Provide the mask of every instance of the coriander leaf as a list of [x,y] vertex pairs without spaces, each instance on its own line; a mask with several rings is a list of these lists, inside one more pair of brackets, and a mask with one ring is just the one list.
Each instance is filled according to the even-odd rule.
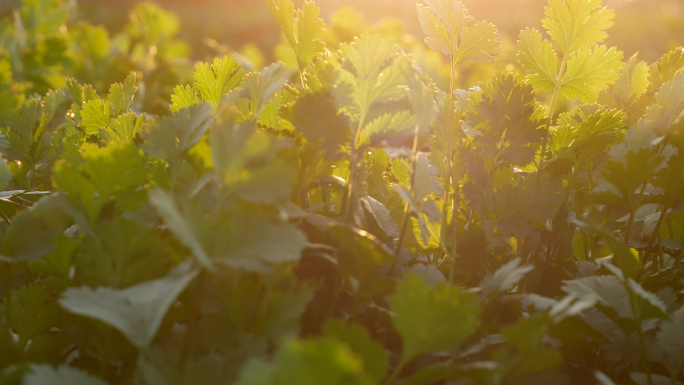
[[174,88],[174,92],[171,97],[171,103],[170,110],[175,113],[183,109],[202,102],[201,98],[191,85],[186,85],[184,86],[180,85]]
[[655,94],[662,85],[672,80],[677,72],[682,68],[684,68],[684,47],[679,47],[662,56],[658,61],[650,66],[649,71],[649,79],[650,83],[647,89],[647,94]]
[[630,128],[627,132],[623,142],[613,145],[608,153],[609,159],[604,163],[602,173],[603,178],[594,191],[593,198],[595,202],[604,203],[618,203],[625,204],[631,210],[637,210],[635,193],[643,184],[647,182],[660,170],[667,165],[669,159],[668,154],[659,152],[658,147],[655,143],[657,137],[652,131],[638,128]]
[[684,307],[679,308],[670,315],[671,320],[661,321],[657,335],[658,345],[663,349],[665,354],[661,361],[668,369],[673,376],[681,370],[681,366],[684,362],[684,345],[680,342],[684,340]]
[[216,262],[232,268],[258,272],[266,269],[270,265],[292,263],[299,261],[302,252],[308,245],[307,237],[296,225],[285,223],[278,224],[257,218],[233,218],[218,226],[215,232],[212,250],[216,258]]
[[549,41],[544,39],[538,30],[528,28],[520,33],[518,44],[519,51],[517,55],[519,61],[524,71],[528,73],[527,79],[537,92],[544,92],[553,90],[556,86],[558,74],[558,59],[557,55]]
[[257,74],[253,73],[249,74],[244,78],[241,89],[226,96],[223,101],[229,101],[241,116],[243,120],[251,120],[256,118],[261,114],[264,109],[275,96],[276,91],[278,91],[287,80],[287,69],[282,62],[278,62],[267,67]]
[[479,22],[473,25],[463,28],[459,36],[460,42],[453,59],[454,65],[470,60],[476,60],[486,62],[493,62],[496,58],[496,54],[501,48],[501,44],[498,40],[499,36],[496,26],[492,24],[484,22]]
[[163,190],[156,188],[149,191],[149,201],[170,231],[187,247],[192,251],[198,262],[206,268],[212,268],[212,263],[199,239],[191,222],[177,207],[172,196]]
[[535,96],[532,87],[524,83],[513,75],[506,74],[496,76],[491,83],[484,85],[482,95],[476,109],[472,109],[467,116],[467,121],[473,129],[480,133],[474,139],[475,146],[488,158],[492,158],[495,166],[499,166],[504,161],[522,165],[529,163],[534,160],[536,151],[541,143],[544,131],[544,122],[536,116]]
[[307,67],[312,63],[313,59],[322,55],[325,51],[325,44],[321,38],[325,32],[325,22],[319,18],[320,10],[313,1],[305,1],[301,8],[295,12],[294,4],[289,0],[268,0],[268,3],[278,22],[286,38],[294,50],[300,72],[304,72]]
[[[399,227],[395,221],[391,218],[391,213],[387,208],[374,198],[369,196],[361,198],[361,203],[366,217],[366,221],[369,222],[370,227],[372,222],[375,225],[380,229],[384,236],[394,239],[399,237]],[[383,235],[377,235],[381,237]]]
[[477,60],[488,62],[495,60],[495,54],[500,50],[501,45],[497,40],[499,36],[497,29],[494,25],[484,22],[473,24],[473,19],[460,1],[450,0],[425,0],[426,5],[417,4],[419,19],[424,32],[427,36],[425,40],[426,44],[435,51],[452,56],[452,67],[468,60]]
[[609,35],[604,31],[613,25],[614,11],[601,6],[601,0],[549,0],[549,6],[545,10],[546,18],[541,22],[549,35],[559,44],[564,55],[569,55],[583,48],[589,47],[601,42]]
[[117,83],[112,84],[109,91],[108,100],[111,107],[116,114],[122,114],[130,111],[133,101],[133,96],[137,89],[135,85],[136,81],[136,72],[131,72],[125,80],[123,84]]
[[429,287],[421,277],[414,275],[408,275],[398,285],[395,293],[390,299],[390,307],[394,315],[393,322],[403,341],[403,349],[400,362],[405,364],[422,354],[434,353],[454,347],[468,337],[478,328],[480,311],[479,300],[476,295],[465,291],[460,288],[443,283],[439,283],[433,287]]
[[359,146],[365,146],[370,145],[371,141],[374,136],[393,135],[405,133],[413,128],[417,123],[416,117],[407,111],[401,111],[397,113],[390,113],[384,114],[365,125],[360,135]]
[[594,48],[584,48],[578,51],[569,57],[567,63],[567,68],[560,85],[561,92],[569,99],[578,98],[584,102],[594,102],[597,98],[598,92],[615,82],[618,77],[618,72],[622,66],[622,61],[623,53],[614,47],[609,49],[605,46],[599,46]]
[[210,102],[215,108],[219,105],[223,96],[238,86],[243,78],[244,72],[241,66],[235,57],[230,57],[226,56],[220,59],[215,57],[213,64],[205,63],[198,64],[193,75],[195,89],[200,92],[201,96],[204,100]]
[[323,327],[323,333],[327,336],[333,337],[348,344],[352,351],[360,357],[363,361],[366,372],[373,377],[374,381],[380,381],[387,375],[387,356],[383,344],[373,339],[367,330],[360,325],[355,323],[348,323],[341,320],[329,320]]
[[352,351],[350,346],[332,337],[322,337],[306,341],[291,339],[285,340],[270,363],[259,360],[254,360],[245,366],[237,382],[238,385],[278,385],[288,383],[306,385],[326,384],[331,385],[371,385],[375,383],[367,373],[365,373],[362,359]]
[[534,269],[534,267],[529,265],[520,266],[521,258],[519,257],[512,260],[499,268],[495,273],[487,275],[480,284],[481,292],[481,297],[485,298],[491,294],[496,294],[513,289],[527,273]]
[[364,35],[359,38],[355,38],[353,42],[341,45],[340,50],[339,83],[351,86],[351,107],[347,113],[358,120],[368,112],[374,103],[393,100],[405,94],[405,87],[404,72],[402,68],[403,57],[399,56],[399,48],[393,40],[374,35]]
[[99,378],[93,376],[79,369],[63,365],[55,367],[45,364],[34,364],[30,366],[30,371],[23,377],[23,385],[107,385],[107,383]]
[[94,290],[88,287],[70,288],[63,292],[59,303],[63,308],[72,313],[99,320],[117,329],[135,346],[142,351],[148,349],[160,326],[162,321],[171,305],[184,290],[188,283],[196,277],[199,272],[186,263],[171,272],[167,277],[132,286],[122,290],[117,290],[106,287],[99,287]]
[[138,116],[134,113],[130,112],[121,115],[114,119],[110,120],[109,128],[105,130],[100,128],[100,138],[106,142],[129,143],[133,142],[136,134],[140,132],[146,121],[146,116],[142,115]]
[[672,78],[672,80],[663,84],[655,95],[655,103],[648,107],[643,118],[638,124],[639,128],[645,129],[653,131],[660,136],[669,136],[684,127],[684,70],[679,70]]
[[109,124],[111,116],[110,107],[110,102],[108,101],[103,102],[99,99],[94,99],[84,104],[81,111],[82,125],[87,135],[99,133],[100,129],[106,129]]
[[30,261],[45,257],[57,246],[58,238],[68,227],[69,218],[64,211],[59,196],[54,194],[42,198],[29,209],[21,212],[13,217],[11,223],[4,231],[0,245],[0,261],[13,263]]
[[329,91],[302,96],[296,101],[292,109],[292,125],[308,139],[322,142],[322,150],[324,151],[326,159],[333,161],[340,159],[347,150],[351,136],[351,131],[348,120],[344,115],[340,113]]

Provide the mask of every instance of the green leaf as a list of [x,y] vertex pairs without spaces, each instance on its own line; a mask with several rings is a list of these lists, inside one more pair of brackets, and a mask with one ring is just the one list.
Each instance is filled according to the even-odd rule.
[[532,271],[535,267],[528,265],[520,266],[521,258],[519,257],[512,260],[501,267],[493,274],[489,274],[484,278],[480,284],[481,291],[481,295],[484,299],[491,294],[496,294],[513,289],[528,272]]
[[137,89],[136,84],[136,72],[131,72],[125,80],[123,84],[119,83],[113,83],[110,87],[108,98],[109,103],[114,112],[119,115],[130,111],[133,101],[133,96]]
[[84,104],[81,113],[82,121],[82,125],[87,135],[90,135],[99,133],[100,129],[106,129],[108,126],[111,118],[110,105],[109,101],[102,102],[100,99],[94,99]]
[[599,46],[592,49],[588,48],[583,48],[568,58],[567,68],[560,85],[561,92],[569,99],[579,98],[582,102],[594,102],[597,98],[598,92],[615,82],[618,77],[622,64],[623,53],[614,47],[609,49],[605,46]]
[[314,58],[322,56],[325,51],[325,45],[322,39],[325,29],[325,22],[319,18],[320,10],[313,1],[305,1],[300,9],[295,12],[294,4],[289,0],[268,0],[268,3],[278,22],[286,38],[294,50],[300,71],[303,72],[310,65]]
[[361,198],[361,204],[364,210],[367,222],[371,223],[377,225],[383,234],[378,236],[382,237],[383,235],[389,238],[394,239],[399,237],[399,225],[391,218],[391,212],[381,203],[375,199],[369,196]]
[[518,44],[519,51],[517,57],[524,71],[528,73],[527,78],[529,84],[533,86],[536,91],[541,92],[553,91],[556,86],[558,75],[558,59],[557,55],[549,41],[544,39],[538,30],[528,28],[520,33]]
[[468,112],[467,121],[474,130],[481,134],[474,137],[474,142],[477,149],[483,152],[484,156],[492,159],[494,165],[499,166],[505,161],[518,165],[522,165],[532,162],[541,143],[544,132],[544,122],[538,118],[536,112],[535,95],[531,86],[525,84],[512,74],[502,74],[496,76],[491,82],[484,85],[480,101],[475,109]]
[[557,122],[558,126],[553,128],[550,135],[549,148],[553,155],[546,165],[550,170],[558,170],[558,172],[567,172],[574,168],[583,168],[592,160],[608,152],[609,148],[617,141],[619,131],[624,125],[623,121],[625,116],[622,111],[615,109],[609,110],[608,108],[597,105],[580,106],[560,115]]
[[668,369],[672,375],[677,375],[684,363],[684,345],[680,342],[684,340],[684,307],[679,308],[670,315],[671,320],[661,322],[659,328],[657,335],[658,346],[664,350],[664,355],[661,361]]
[[39,200],[28,210],[23,211],[13,217],[10,225],[4,231],[1,244],[0,261],[12,263],[30,261],[45,257],[55,248],[59,237],[68,227],[69,218],[65,213],[59,196],[53,194]]
[[227,185],[227,192],[233,194],[237,197],[247,202],[266,204],[274,204],[287,200],[292,195],[292,188],[296,181],[295,171],[287,165],[275,162],[264,166],[243,171],[238,178],[230,175],[226,176],[225,181]]
[[296,101],[292,109],[292,123],[307,139],[320,141],[322,150],[324,151],[326,159],[332,161],[339,160],[347,151],[351,137],[351,131],[348,120],[344,115],[339,112],[331,94],[327,92],[304,95]]
[[496,26],[492,24],[484,22],[479,22],[473,25],[463,28],[459,36],[460,43],[454,56],[453,62],[456,65],[469,60],[476,60],[486,62],[493,62],[496,58],[496,54],[501,48],[501,44],[498,40],[499,36]]
[[329,320],[323,327],[323,333],[327,336],[333,337],[349,345],[352,351],[361,358],[364,364],[365,371],[378,383],[387,375],[387,356],[383,344],[371,338],[370,333],[360,325],[355,323],[348,323],[341,320]]
[[286,340],[275,354],[273,361],[269,363],[259,360],[254,360],[245,366],[237,382],[238,385],[277,385],[289,383],[304,385],[316,385],[320,384],[333,385],[371,385],[375,383],[364,371],[364,364],[361,358],[355,354],[348,345],[331,337],[324,337],[306,341],[300,341],[293,339]]
[[93,376],[79,369],[63,365],[55,367],[45,364],[34,364],[30,366],[30,371],[23,377],[23,385],[107,385],[107,383],[99,378]]
[[413,129],[417,123],[416,117],[407,111],[401,111],[397,113],[390,113],[384,114],[364,126],[359,141],[359,146],[366,146],[371,144],[371,139],[375,136],[393,135],[402,134]]
[[460,288],[441,283],[432,288],[427,285],[422,278],[414,275],[409,275],[397,285],[396,293],[390,299],[391,309],[395,314],[393,322],[403,341],[403,349],[401,357],[401,363],[406,364],[415,358],[423,354],[434,353],[454,347],[468,337],[478,328],[480,311],[479,300],[475,294],[469,293]]
[[653,131],[660,136],[669,136],[678,131],[682,133],[684,125],[684,70],[681,70],[673,76],[672,80],[663,84],[655,95],[655,103],[648,107],[643,118],[638,124],[639,128],[645,129]]
[[627,132],[623,142],[613,145],[608,153],[609,159],[603,164],[602,179],[594,191],[593,199],[597,202],[604,203],[619,203],[624,204],[631,210],[636,210],[637,192],[643,184],[647,182],[660,170],[666,166],[669,159],[669,154],[659,152],[657,144],[657,137],[652,131],[638,128],[630,128]]
[[[82,170],[86,173],[98,192],[98,199],[101,205],[108,200],[113,199],[119,193],[135,190],[147,182],[147,173],[144,167],[144,157],[138,148],[131,144],[112,144],[101,149],[96,146],[86,146],[82,154],[83,160]],[[66,190],[69,186],[61,186]]]
[[192,86],[188,85],[183,86],[179,85],[174,88],[174,92],[171,97],[171,101],[170,110],[175,113],[183,109],[202,102],[202,99],[194,89]]
[[170,231],[187,247],[192,251],[198,262],[206,268],[211,269],[212,263],[198,237],[195,233],[195,229],[186,217],[180,212],[171,195],[161,189],[156,188],[149,191],[149,201]]
[[131,112],[132,113],[125,113],[110,121],[109,128],[105,130],[101,129],[99,133],[101,139],[107,142],[125,143],[126,144],[133,142],[135,137],[141,130],[146,121],[146,116],[144,115],[137,116],[136,114]]
[[197,270],[190,268],[189,263],[180,266],[164,278],[146,282],[120,290],[116,290],[106,287],[100,287],[94,290],[86,287],[69,289],[64,292],[59,302],[62,307],[72,313],[99,320],[119,330],[133,345],[142,350],[148,349],[160,326],[169,308],[189,283],[198,274]]
[[274,223],[258,218],[233,218],[218,228],[220,231],[215,231],[215,237],[220,239],[214,240],[213,251],[216,258],[216,262],[232,268],[250,271],[264,271],[271,265],[279,265],[297,262],[300,258],[303,250],[309,245],[306,235],[293,224],[285,223]]
[[193,75],[195,89],[200,92],[201,96],[204,100],[210,102],[215,108],[219,105],[223,96],[239,85],[243,77],[244,72],[241,66],[235,57],[230,57],[226,56],[221,59],[215,58],[213,64],[203,63],[198,64]]
[[679,47],[669,52],[662,57],[655,63],[650,66],[649,71],[649,79],[650,83],[647,90],[647,94],[654,94],[666,83],[672,81],[675,75],[680,69],[684,68],[684,47]]
[[416,162],[412,185],[414,189],[411,189],[411,185],[395,185],[391,188],[409,205],[412,214],[417,218],[423,240],[423,244],[428,246],[428,235],[429,231],[428,224],[420,214],[426,214],[429,219],[433,222],[437,222],[441,220],[442,216],[442,212],[435,202],[431,197],[432,194],[442,194],[443,188],[437,177],[438,173],[436,168],[431,165],[427,157],[424,153],[420,153]]
[[229,101],[239,113],[243,120],[251,120],[257,118],[274,97],[277,91],[286,83],[288,71],[283,63],[279,62],[267,67],[257,74],[253,73],[246,76],[243,81],[240,91],[232,93],[226,96],[225,101]]
[[549,6],[545,9],[546,18],[541,22],[549,35],[558,43],[564,55],[569,55],[583,48],[589,47],[601,42],[609,35],[604,31],[613,25],[614,12],[601,6],[601,0],[549,0]]
[[373,104],[399,99],[406,94],[404,65],[405,57],[399,55],[399,48],[393,40],[374,35],[364,35],[359,38],[355,38],[353,42],[341,45],[339,54],[343,64],[338,67],[339,72],[338,89],[342,85],[351,87],[351,109],[346,112],[357,120],[368,113]]
[[426,44],[436,52],[452,56],[452,65],[455,66],[467,60],[477,60],[487,62],[493,62],[496,58],[495,54],[501,49],[501,44],[496,40],[500,37],[495,26],[489,23],[483,22],[473,24],[473,19],[460,1],[452,0],[425,0],[426,6],[417,3],[419,19],[424,32],[427,36],[425,40]]
[[146,153],[162,159],[169,163],[169,167],[172,173],[177,172],[180,167],[182,154],[188,151],[199,142],[213,123],[216,117],[212,113],[212,105],[207,103],[198,104],[182,109],[173,116],[164,117],[156,121],[155,125],[142,135],[146,142],[143,148]]
[[613,251],[613,256],[615,264],[626,277],[636,277],[638,272],[642,267],[641,263],[630,247],[616,237],[610,232],[578,221],[574,221],[576,225],[581,228],[589,231],[590,233],[599,235],[607,243],[609,248]]

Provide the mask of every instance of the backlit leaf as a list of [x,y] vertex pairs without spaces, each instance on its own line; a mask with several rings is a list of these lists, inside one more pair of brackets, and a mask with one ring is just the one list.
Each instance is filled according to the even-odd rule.
[[83,127],[87,135],[99,133],[100,129],[108,127],[111,118],[110,105],[109,101],[102,102],[100,99],[94,99],[84,104],[81,113]]
[[133,96],[137,89],[135,85],[136,81],[136,72],[131,72],[125,80],[123,84],[119,83],[115,83],[110,86],[108,100],[111,107],[116,114],[122,114],[130,111],[133,101]]
[[564,55],[569,55],[580,49],[592,46],[605,40],[608,35],[605,31],[613,25],[614,11],[601,6],[601,0],[549,0],[549,6],[545,9],[546,18],[541,22],[549,35],[559,44]]
[[557,55],[549,41],[544,39],[538,30],[528,28],[521,32],[518,43],[519,51],[517,57],[524,71],[528,73],[527,79],[536,91],[545,92],[553,90],[556,87],[558,74],[558,59]]
[[443,283],[439,283],[433,287],[429,287],[421,277],[414,275],[409,275],[398,284],[395,294],[390,298],[391,309],[395,314],[393,322],[403,341],[403,349],[400,362],[407,363],[422,354],[434,353],[454,347],[472,334],[478,328],[480,311],[479,300],[475,294],[469,293],[460,288]]
[[574,54],[568,59],[566,72],[560,85],[561,91],[567,98],[571,99],[578,98],[584,102],[592,102],[596,100],[598,92],[615,82],[618,77],[619,71],[622,66],[621,60],[623,56],[622,51],[617,51],[614,47],[609,49],[605,46],[598,46],[593,49],[587,48],[583,48]]
[[[194,74],[194,86],[204,100],[209,102],[215,107],[219,105],[223,96],[239,85],[242,79],[244,72],[241,66],[235,57],[230,57],[226,56],[220,59],[215,57],[213,64],[205,63],[201,63],[197,65]],[[189,97],[186,92],[185,101]]]

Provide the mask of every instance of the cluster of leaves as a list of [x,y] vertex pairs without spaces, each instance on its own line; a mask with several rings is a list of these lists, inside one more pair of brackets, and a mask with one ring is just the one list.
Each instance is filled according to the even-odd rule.
[[[368,384],[532,384],[595,383],[676,384],[684,382],[684,111],[684,49],[674,50],[650,66],[634,57],[623,63],[620,51],[600,45],[614,15],[596,0],[550,0],[542,23],[550,39],[531,28],[520,33],[518,56],[523,74],[501,73],[471,90],[454,89],[456,68],[469,60],[492,62],[500,48],[496,26],[473,20],[459,0],[427,0],[417,8],[429,47],[450,59],[451,89],[441,90],[394,40],[368,33],[334,47],[324,43],[325,25],[312,1],[298,9],[288,0],[267,0],[298,63],[292,70],[279,62],[255,72],[228,56],[195,65],[191,84],[170,84],[155,75],[163,62],[183,56],[172,17],[149,4],[139,6],[118,45],[127,47],[128,69],[109,88],[91,85],[80,67],[56,62],[46,53],[34,74],[19,64],[21,55],[43,55],[37,46],[62,38],[66,57],[82,53],[64,27],[69,9],[56,0],[26,0],[5,37],[14,43],[0,51],[0,103],[6,106],[0,117],[0,270],[0,383],[5,384]],[[166,112],[149,101],[151,78],[164,83]],[[558,95],[574,101],[569,109],[557,112]],[[114,61],[108,48],[101,62]]]

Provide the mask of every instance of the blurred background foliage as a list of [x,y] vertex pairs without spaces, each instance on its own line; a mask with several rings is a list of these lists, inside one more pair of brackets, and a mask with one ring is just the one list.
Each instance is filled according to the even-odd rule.
[[[74,72],[78,81],[92,83],[97,90],[104,91],[103,87],[124,77],[131,64],[141,73],[158,78],[156,82],[147,81],[146,99],[154,104],[144,106],[146,110],[155,110],[154,99],[158,96],[159,113],[163,113],[161,97],[169,94],[168,85],[187,81],[191,75],[193,63],[228,54],[236,54],[246,67],[257,70],[279,59],[295,69],[296,63],[291,48],[282,39],[279,28],[264,0],[157,0],[152,2],[168,12],[156,12],[156,8],[137,0],[71,0],[73,7],[69,34],[73,44],[89,45],[89,50],[99,51],[102,63],[92,62],[83,64]],[[328,26],[326,41],[328,49],[334,50],[337,45],[365,32],[371,32],[394,37],[407,52],[411,54],[442,89],[448,88],[449,68],[446,59],[432,52],[424,44],[415,8],[416,0],[317,0],[317,4]],[[627,58],[639,52],[639,59],[650,63],[656,61],[662,53],[684,44],[684,0],[604,0],[603,5],[616,10],[615,24],[610,31],[607,46],[616,46],[624,52]],[[494,66],[472,61],[458,69],[457,80],[459,88],[469,88],[490,77],[496,71],[518,72],[515,43],[523,27],[539,27],[547,0],[466,0],[465,5],[476,19],[489,21],[497,25],[502,35],[503,47]],[[165,47],[156,47],[151,53],[144,41],[155,41],[157,36],[142,36],[150,32],[142,24],[149,24],[153,18],[157,26],[154,33],[164,36]],[[11,12],[21,4],[20,0],[0,0],[0,19],[11,20]],[[38,92],[62,85],[53,83],[34,89]],[[55,76],[54,81],[58,84],[61,78]],[[299,6],[304,0],[294,0]],[[122,55],[111,55],[118,50]]]

